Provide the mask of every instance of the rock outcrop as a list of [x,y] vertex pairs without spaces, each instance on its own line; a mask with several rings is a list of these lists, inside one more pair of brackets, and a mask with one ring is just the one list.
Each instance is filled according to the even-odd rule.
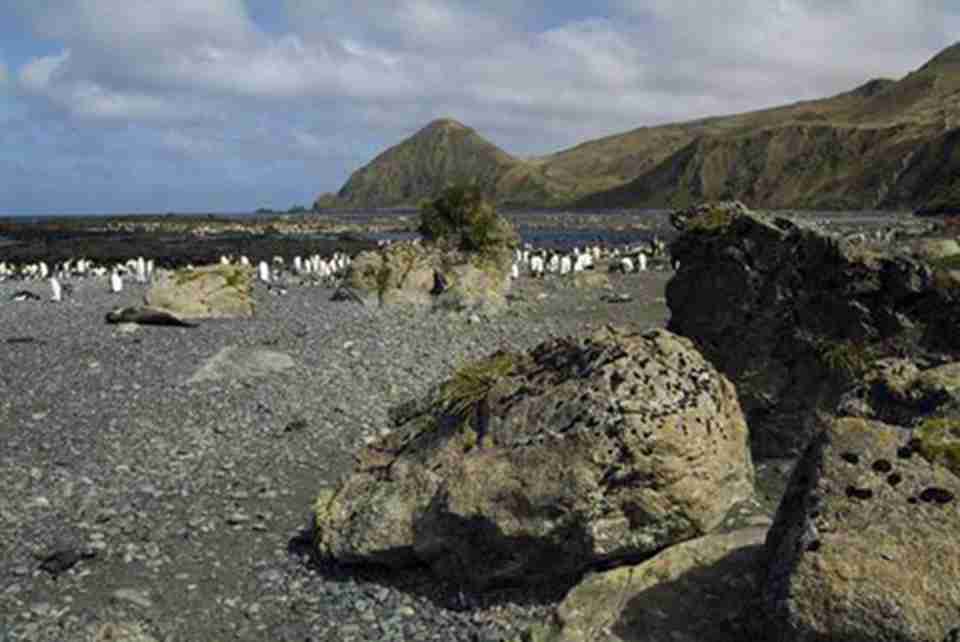
[[670,247],[681,268],[668,285],[666,295],[671,314],[670,331],[692,338],[704,355],[735,383],[750,429],[754,456],[781,456],[799,453],[853,391],[865,397],[864,381],[885,357],[907,357],[923,369],[948,362],[960,355],[960,305],[960,287],[951,280],[950,272],[895,250],[853,244],[789,221],[752,212],[739,203],[719,203],[677,212],[672,220],[682,233]]
[[938,463],[931,463],[911,440],[909,431],[862,419],[844,418],[834,422],[813,441],[796,467],[766,542],[768,565],[763,591],[764,612],[768,618],[769,638],[784,642],[827,640],[839,642],[956,640],[960,628],[960,541],[954,536],[960,527],[960,477]]
[[574,576],[595,565],[615,563],[651,555],[670,545],[711,532],[733,505],[753,495],[753,472],[744,420],[732,385],[701,357],[689,341],[662,330],[639,335],[607,330],[585,340],[559,339],[548,341],[526,354],[499,353],[463,368],[429,397],[394,411],[397,429],[358,453],[356,469],[316,501],[316,541],[321,554],[348,563],[375,563],[394,567],[427,564],[440,576],[483,588],[504,583],[528,583]]
[[498,312],[507,304],[506,296],[511,286],[510,271],[512,253],[507,249],[479,254],[445,249],[415,242],[393,243],[382,250],[361,253],[352,262],[344,284],[367,305],[409,305],[457,311],[469,311]]
[[255,306],[252,295],[253,273],[251,268],[229,265],[215,265],[188,270],[166,271],[160,272],[156,280],[145,295],[145,302],[150,307],[169,312],[181,319],[236,318],[250,317],[254,314]]

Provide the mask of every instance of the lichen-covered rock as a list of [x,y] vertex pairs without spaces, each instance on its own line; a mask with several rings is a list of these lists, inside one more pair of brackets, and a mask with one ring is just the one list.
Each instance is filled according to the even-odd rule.
[[640,335],[607,330],[585,340],[555,339],[526,354],[499,353],[463,368],[421,404],[408,404],[394,415],[401,423],[394,432],[359,452],[356,469],[316,502],[316,538],[321,554],[348,562],[374,562],[391,566],[429,564],[437,574],[483,587],[504,582],[531,582],[574,575],[595,564],[615,562],[657,552],[663,547],[710,532],[734,504],[752,495],[753,470],[747,444],[747,431],[733,386],[702,358],[689,341],[662,330]]
[[960,418],[960,362],[952,362],[924,369],[919,368],[916,363],[907,359],[890,358],[877,361],[866,377],[863,387],[855,389],[842,407],[853,415],[875,419],[898,425],[915,426],[927,419],[940,418]]
[[755,457],[797,455],[830,416],[834,416],[847,391],[860,384],[879,358],[946,353],[960,355],[960,288],[949,287],[942,271],[903,252],[854,245],[806,226],[750,211],[739,203],[702,206],[673,214],[681,234],[670,247],[681,268],[667,286],[666,296],[671,315],[668,329],[693,339],[704,355],[735,383],[751,429],[751,443]]
[[504,306],[510,286],[510,252],[492,249],[483,253],[468,253],[431,244],[404,242],[392,244],[378,251],[361,253],[352,263],[346,278],[346,285],[367,304],[392,305],[408,305],[458,310],[477,309],[496,311]]
[[913,448],[909,431],[863,419],[843,418],[835,421],[811,443],[795,469],[766,542],[768,566],[763,590],[764,607],[769,620],[770,638],[785,642],[813,642],[934,641],[953,640],[960,631],[960,541],[954,536],[960,528],[960,478],[938,463],[929,461]]
[[229,265],[217,265],[197,268],[190,270],[162,271],[145,295],[145,301],[148,306],[169,312],[182,319],[229,318],[245,318],[254,315],[255,306],[252,294],[253,270],[249,267]]
[[435,260],[426,249],[416,243],[405,242],[392,244],[381,250],[361,253],[354,259],[348,270],[345,283],[368,304],[390,305],[395,304],[428,305],[432,302],[431,292],[435,283]]
[[678,544],[643,562],[589,575],[569,592],[557,608],[550,622],[533,630],[529,637],[538,642],[683,642],[743,642],[745,629],[750,630],[750,617],[745,613],[762,577],[763,546],[766,528],[754,527],[728,533],[711,535]]

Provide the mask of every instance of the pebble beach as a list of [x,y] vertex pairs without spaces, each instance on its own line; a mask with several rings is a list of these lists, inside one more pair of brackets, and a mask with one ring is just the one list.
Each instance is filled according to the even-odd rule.
[[0,485],[0,630],[13,640],[47,640],[132,639],[167,641],[220,640],[507,640],[541,618],[568,586],[468,595],[460,587],[440,585],[421,570],[388,574],[372,569],[331,568],[313,559],[310,540],[311,505],[318,491],[349,471],[356,448],[389,427],[388,409],[425,392],[463,364],[499,349],[527,349],[550,337],[586,332],[605,323],[629,324],[639,330],[663,325],[668,317],[662,293],[670,272],[651,272],[611,276],[613,293],[630,295],[629,303],[606,302],[603,289],[576,289],[557,280],[519,280],[506,313],[491,318],[361,306],[332,300],[330,288],[293,286],[280,296],[257,284],[254,319],[206,321],[193,328],[105,324],[104,315],[115,307],[140,303],[145,287],[131,284],[118,294],[110,294],[104,278],[79,280],[70,299],[52,304],[43,282],[29,284],[43,300],[15,302],[10,298],[24,283],[0,282]]

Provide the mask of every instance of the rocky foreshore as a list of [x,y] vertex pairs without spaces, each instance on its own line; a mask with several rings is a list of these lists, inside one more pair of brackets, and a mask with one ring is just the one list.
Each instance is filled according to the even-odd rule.
[[[414,569],[399,575],[312,564],[311,507],[318,493],[349,470],[354,452],[388,425],[388,408],[418,396],[466,362],[499,349],[521,349],[610,320],[650,327],[664,324],[663,286],[668,273],[650,271],[642,275],[612,275],[615,289],[633,296],[631,305],[603,301],[604,290],[580,290],[525,280],[516,288],[508,311],[491,319],[394,309],[379,309],[330,300],[331,289],[293,286],[281,297],[257,284],[253,319],[204,321],[197,328],[105,324],[104,316],[112,307],[139,304],[144,288],[131,283],[120,295],[109,294],[105,278],[83,280],[65,303],[10,301],[23,282],[0,282],[0,485],[0,627],[14,640],[90,640],[99,631],[103,640],[492,640],[506,638],[539,621],[566,586],[475,594]],[[124,627],[143,636],[121,635]]]
[[[206,271],[161,274],[151,293],[137,283],[111,295],[104,275],[79,280],[62,303],[47,302],[43,280],[0,281],[0,484],[0,633],[9,639],[150,642],[182,640],[691,640],[951,640],[957,630],[956,549],[948,536],[958,526],[959,348],[955,336],[959,249],[954,237],[914,238],[929,223],[883,220],[873,228],[824,230],[835,222],[766,215],[726,202],[672,213],[679,236],[654,270],[634,271],[618,255],[580,274],[514,272],[500,306],[446,308],[339,296],[326,282],[292,275],[253,284],[253,267],[221,265]],[[442,261],[407,284],[416,264],[399,243],[396,262],[384,248],[373,288],[423,290],[441,298]],[[367,262],[357,258],[343,282],[348,290]]]

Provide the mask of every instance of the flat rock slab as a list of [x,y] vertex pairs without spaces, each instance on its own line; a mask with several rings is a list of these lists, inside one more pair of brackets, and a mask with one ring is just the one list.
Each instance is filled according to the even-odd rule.
[[671,547],[656,556],[637,565],[625,566],[589,576],[571,591],[557,609],[552,623],[542,629],[532,631],[530,638],[536,642],[662,642],[733,642],[741,639],[737,627],[731,624],[741,612],[757,589],[763,558],[763,545],[767,530],[761,526],[727,533],[703,537]]
[[229,346],[224,348],[202,366],[188,379],[187,383],[192,384],[209,381],[264,377],[294,368],[296,364],[293,358],[287,354],[268,350]]

